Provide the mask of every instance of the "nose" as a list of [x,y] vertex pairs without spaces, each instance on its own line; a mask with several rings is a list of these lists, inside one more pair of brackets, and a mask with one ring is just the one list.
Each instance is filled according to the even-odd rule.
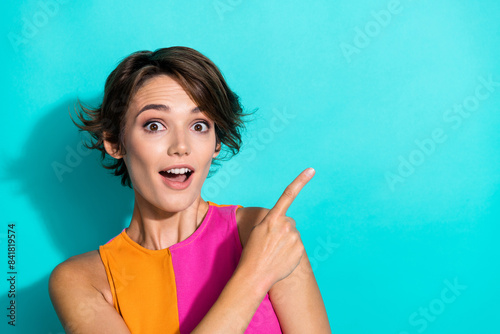
[[191,151],[187,136],[186,135],[182,130],[174,130],[171,136],[171,140],[170,144],[168,148],[168,155],[177,155],[181,156],[190,154]]

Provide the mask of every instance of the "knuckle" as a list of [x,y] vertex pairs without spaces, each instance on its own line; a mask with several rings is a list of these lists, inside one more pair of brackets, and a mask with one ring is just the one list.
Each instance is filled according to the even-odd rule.
[[301,238],[299,232],[295,229],[293,236],[295,241],[299,243],[300,244],[302,244]]
[[286,197],[290,199],[294,199],[295,197],[295,193],[292,187],[291,186],[287,186],[284,191],[283,194]]
[[286,220],[285,220],[282,225],[281,229],[284,233],[288,233],[292,231],[292,227],[290,223]]

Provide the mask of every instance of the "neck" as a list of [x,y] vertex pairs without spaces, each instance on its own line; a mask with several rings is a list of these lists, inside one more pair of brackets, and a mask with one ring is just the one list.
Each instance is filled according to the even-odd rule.
[[186,239],[195,232],[203,220],[208,210],[209,206],[200,196],[190,205],[187,208],[177,212],[170,212],[164,211],[152,206],[141,197],[136,194],[133,213],[130,225],[126,231],[127,235],[134,241],[145,248],[153,250],[158,250],[167,248]]

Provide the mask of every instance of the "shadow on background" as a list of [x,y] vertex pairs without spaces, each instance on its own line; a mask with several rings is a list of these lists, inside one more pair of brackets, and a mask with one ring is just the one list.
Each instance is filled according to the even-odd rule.
[[[89,137],[79,133],[69,116],[69,110],[73,111],[76,99],[66,99],[37,122],[23,149],[23,156],[7,167],[7,179],[18,182],[21,194],[26,196],[45,224],[55,246],[62,254],[65,259],[75,255],[94,250],[122,231],[126,219],[132,213],[133,191],[120,185],[119,178],[112,175],[100,165],[99,152],[91,152],[82,146],[82,140]],[[48,295],[48,275],[25,289],[18,289],[16,296],[17,314],[15,332],[30,333],[63,333],[62,328],[54,311]],[[38,256],[44,252],[43,246],[38,248],[35,241],[29,243],[29,253]],[[9,300],[5,294],[0,301],[1,305],[8,305]],[[98,105],[97,99],[89,102],[91,106]]]

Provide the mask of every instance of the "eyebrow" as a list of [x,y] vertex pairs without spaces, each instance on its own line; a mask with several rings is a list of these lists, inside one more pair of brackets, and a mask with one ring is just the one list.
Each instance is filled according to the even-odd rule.
[[[171,109],[170,107],[162,104],[148,104],[141,109],[136,116],[137,117],[143,112],[151,109],[169,112]],[[196,107],[191,110],[191,113],[197,113],[201,112],[200,108],[198,107]]]

